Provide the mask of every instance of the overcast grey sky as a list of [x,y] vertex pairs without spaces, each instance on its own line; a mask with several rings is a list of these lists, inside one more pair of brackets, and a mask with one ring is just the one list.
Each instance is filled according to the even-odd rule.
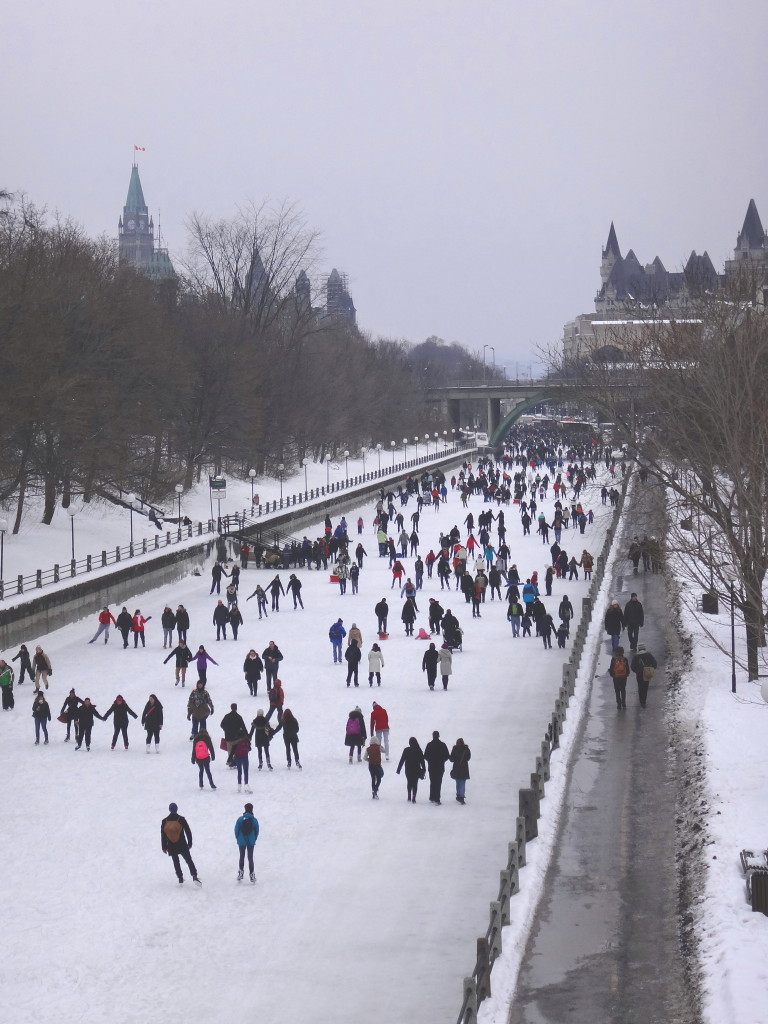
[[138,157],[145,198],[173,256],[185,248],[185,218],[194,210],[224,217],[248,201],[294,199],[322,235],[324,271],[334,266],[347,273],[362,328],[418,342],[433,334],[478,350],[493,345],[498,365],[536,361],[536,347],[558,341],[564,321],[593,308],[601,250],[614,219],[622,252],[632,247],[643,264],[658,255],[669,270],[678,270],[692,249],[708,251],[719,270],[732,249],[751,197],[768,226],[767,138],[764,123],[768,0],[591,0],[508,2],[300,0],[261,2],[34,0],[4,6],[0,69],[4,110],[1,185],[76,218],[91,234],[115,233],[128,185],[134,143],[147,147]]

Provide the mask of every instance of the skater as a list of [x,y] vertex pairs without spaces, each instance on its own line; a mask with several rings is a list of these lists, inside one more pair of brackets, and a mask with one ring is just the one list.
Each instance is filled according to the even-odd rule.
[[439,656],[439,668],[443,689],[447,691],[449,679],[452,673],[452,651],[449,645],[444,642],[438,652]]
[[160,732],[163,726],[163,706],[155,694],[150,694],[147,702],[142,712],[141,723],[146,731],[146,753],[150,753],[152,740],[154,740],[155,746],[155,752],[159,753]]
[[190,659],[196,663],[198,675],[198,682],[202,682],[204,686],[207,681],[207,666],[208,662],[218,666],[218,663],[206,651],[204,645],[200,645],[196,654]]
[[649,686],[655,674],[656,669],[658,666],[655,657],[648,651],[643,651],[642,653],[636,654],[631,663],[631,671],[635,672],[638,688],[638,694],[640,706],[644,708],[646,707]]
[[282,719],[274,730],[272,735],[275,735],[282,730],[287,762],[287,767],[291,769],[291,751],[296,765],[300,770],[301,768],[298,753],[298,741],[299,725],[298,721],[289,709],[284,709]]
[[206,730],[207,718],[214,713],[214,707],[209,694],[202,680],[198,680],[194,689],[191,693],[187,704],[187,720],[192,722],[192,728],[190,739],[194,739],[199,730]]
[[430,781],[430,790],[429,801],[441,805],[441,788],[446,764],[450,756],[447,745],[440,738],[439,731],[433,731],[432,738],[424,749],[424,758],[426,762]]
[[342,663],[342,641],[346,635],[346,631],[343,626],[343,621],[340,617],[329,629],[328,635],[332,646],[333,657],[334,663]]
[[237,772],[238,793],[241,792],[241,785],[245,793],[251,793],[252,791],[249,787],[249,754],[251,750],[251,744],[247,734],[237,741],[233,749],[234,762]]
[[62,705],[58,720],[66,723],[67,727],[65,742],[70,740],[72,725],[75,724],[75,741],[78,742],[77,716],[77,709],[83,702],[76,694],[73,687],[69,692]]
[[13,710],[15,703],[13,692],[14,678],[14,669],[4,659],[0,659],[0,690],[2,693],[2,711]]
[[258,684],[264,668],[263,662],[255,650],[251,649],[246,656],[243,665],[243,671],[251,696],[257,696],[258,690]]
[[370,731],[372,736],[375,734],[376,741],[381,745],[384,751],[386,760],[389,761],[389,728],[388,713],[381,705],[374,701],[372,707],[373,708],[370,720]]
[[179,605],[176,611],[176,626],[179,644],[186,643],[187,635],[190,625],[189,613],[183,605]]
[[257,599],[258,619],[268,618],[266,593],[260,585],[257,585],[254,591],[246,600],[247,602],[255,596]]
[[174,648],[164,660],[165,665],[170,659],[175,657],[175,687],[181,682],[182,689],[185,685],[186,672],[190,663],[193,659],[193,654],[186,644],[186,640],[180,640],[178,645]]
[[239,628],[243,625],[243,619],[237,603],[233,603],[229,610],[229,621],[232,631],[233,639],[237,641]]
[[220,562],[216,561],[213,566],[211,571],[212,581],[211,588],[209,593],[213,594],[215,589],[217,594],[220,594],[221,580],[223,576],[230,576],[224,569]]
[[117,695],[112,705],[102,718],[105,722],[110,716],[114,714],[114,730],[111,747],[114,751],[118,737],[122,732],[124,747],[127,751],[129,745],[127,732],[128,726],[128,717],[129,715],[135,719],[138,717],[136,714],[123,699],[122,695]]
[[426,672],[428,686],[430,690],[434,690],[440,656],[437,650],[434,641],[429,646],[428,650],[424,653],[422,661],[422,671]]
[[387,632],[387,621],[389,609],[388,604],[385,598],[383,598],[374,606],[374,612],[377,618],[377,632],[380,637]]
[[271,595],[271,608],[273,612],[279,612],[279,600],[281,593],[284,597],[285,593],[280,576],[276,575],[272,582],[268,585],[267,589]]
[[270,640],[267,647],[262,653],[262,657],[265,671],[265,681],[268,689],[270,689],[277,678],[277,674],[280,663],[283,659],[283,655],[277,646],[274,641]]
[[617,709],[626,709],[626,684],[630,669],[629,663],[624,655],[624,648],[618,645],[614,650],[608,670],[608,674],[612,677],[616,699]]
[[102,716],[91,702],[89,697],[86,697],[76,712],[77,721],[75,733],[76,737],[76,745],[75,750],[80,750],[83,743],[85,741],[87,751],[90,751],[91,736],[94,718],[98,718],[103,721],[104,720]]
[[50,708],[42,692],[36,691],[32,707],[32,714],[35,726],[35,745],[39,745],[40,730],[42,729],[44,736],[44,745],[49,743],[47,724],[51,719]]
[[173,646],[173,633],[176,626],[176,616],[169,606],[165,606],[161,618],[161,624],[163,631],[163,645],[164,649]]
[[364,719],[361,711],[359,707],[355,707],[349,714],[345,732],[345,744],[349,749],[349,763],[352,764],[355,750],[357,751],[357,759],[359,763],[362,759],[362,748],[367,738],[367,734]]
[[253,813],[253,807],[252,803],[245,803],[244,812],[237,820],[234,827],[234,832],[239,851],[239,864],[237,880],[242,881],[244,873],[245,858],[247,852],[250,883],[255,884],[256,879],[254,870],[253,851],[259,832],[259,824]]
[[109,628],[110,624],[116,625],[116,620],[106,605],[99,614],[98,619],[98,628],[96,633],[89,643],[94,643],[103,632],[104,634],[104,644],[108,643],[109,635]]
[[406,599],[401,614],[401,619],[404,623],[406,636],[413,636],[414,624],[416,617],[416,611],[412,599]]
[[404,749],[396,771],[399,775],[404,766],[407,785],[407,798],[409,802],[415,803],[419,780],[424,779],[426,774],[426,770],[423,753],[415,737],[410,737],[408,745]]
[[213,612],[212,622],[216,627],[216,642],[223,638],[226,642],[227,636],[226,631],[226,627],[230,620],[230,611],[220,598]]
[[251,725],[249,736],[250,739],[254,740],[258,756],[258,769],[262,771],[263,765],[263,761],[266,760],[267,767],[271,772],[272,768],[269,749],[270,743],[273,732],[264,714],[264,710],[259,709],[256,716]]
[[133,618],[124,605],[121,611],[116,618],[116,627],[122,636],[123,642],[123,649],[128,648],[128,639],[132,630]]
[[364,759],[367,763],[371,780],[372,799],[379,799],[378,794],[384,772],[381,762],[381,747],[376,738],[372,738],[365,752]]
[[383,654],[378,643],[374,643],[368,655],[368,678],[369,686],[372,687],[374,676],[376,677],[377,685],[381,687],[381,670],[384,666]]
[[191,760],[191,764],[197,764],[199,771],[199,788],[204,789],[204,772],[207,777],[211,789],[216,789],[210,769],[211,762],[215,760],[215,752],[210,735],[205,728],[200,728],[193,743]]
[[145,617],[141,614],[140,608],[135,610],[132,620],[132,626],[134,634],[134,648],[138,648],[138,643],[140,638],[142,647],[145,647],[145,625],[153,616]]
[[18,685],[22,685],[26,674],[30,677],[30,681],[34,681],[34,673],[29,653],[25,644],[21,644],[18,652],[12,659],[12,661],[20,660]]
[[227,767],[234,767],[234,755],[233,750],[240,738],[249,734],[242,716],[238,712],[236,703],[232,703],[229,710],[221,720],[220,725],[223,731],[227,749]]
[[189,869],[192,880],[198,885],[202,884],[191,856],[192,838],[191,830],[186,819],[178,814],[178,805],[173,802],[169,804],[169,815],[161,821],[161,848],[163,852],[171,857],[178,882],[183,885],[184,878],[179,862],[180,857],[184,860]]
[[358,687],[359,683],[358,672],[362,655],[357,640],[353,638],[346,650],[344,655],[348,665],[346,684],[348,688],[350,685],[350,681],[354,680],[354,686]]
[[295,574],[291,574],[287,586],[287,591],[292,595],[294,611],[299,606],[304,609],[303,601],[301,595],[302,584]]
[[52,674],[52,666],[49,658],[41,646],[36,646],[33,658],[33,665],[35,672],[35,690],[39,692],[40,688],[40,681],[42,680],[46,690],[49,685],[48,680],[49,674]]
[[462,738],[458,738],[451,751],[449,758],[453,766],[450,773],[451,778],[456,781],[456,801],[463,805],[465,801],[465,794],[466,782],[470,777],[468,763],[471,757],[471,751]]

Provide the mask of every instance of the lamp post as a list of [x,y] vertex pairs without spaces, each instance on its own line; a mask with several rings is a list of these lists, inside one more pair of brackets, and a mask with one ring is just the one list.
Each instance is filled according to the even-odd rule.
[[74,518],[79,511],[80,510],[70,503],[66,510],[70,518],[71,528],[71,558],[73,564],[75,560],[74,525]]
[[183,485],[180,483],[175,486],[178,502],[178,540],[181,540],[182,521],[181,516],[181,496],[183,492]]
[[407,456],[408,440],[405,436],[403,439],[404,451],[404,459],[407,463]]
[[381,443],[377,443],[376,448],[378,460],[378,470],[380,474],[381,468],[381,453],[382,447]]
[[131,554],[134,542],[133,529],[133,523],[132,516],[134,503],[137,499],[135,494],[131,493],[126,495],[126,502],[129,508],[130,522],[130,536]]
[[278,464],[278,470],[280,478],[280,501],[282,506],[283,496],[283,475],[285,467],[283,463]]
[[253,467],[247,472],[251,482],[251,504],[253,507],[254,497],[254,483],[256,475],[256,471]]
[[348,465],[349,451],[345,449],[344,453],[345,461],[345,472],[346,482],[348,483],[349,478],[348,473]]
[[486,350],[490,347],[486,344],[484,344],[483,349],[483,381],[487,380],[486,379]]
[[8,529],[8,521],[4,518],[0,520],[0,584],[4,578],[3,571],[4,573],[4,536]]
[[416,455],[415,456],[417,460],[418,458],[418,446],[419,438],[417,435],[414,439],[416,451]]
[[392,465],[394,469],[395,461],[395,455],[396,443],[393,439],[390,443],[392,454]]
[[736,666],[735,643],[735,585],[732,579],[729,584],[730,594],[730,613],[731,635],[731,654],[732,674],[731,687],[732,693],[736,694]]
[[425,436],[426,452],[428,456],[429,450],[429,443],[430,437],[429,433],[426,433]]
[[304,497],[306,501],[308,494],[307,471],[307,462],[306,458],[302,460],[302,465],[304,470],[305,482],[305,488]]
[[327,453],[325,457],[326,461],[326,489],[330,488],[329,487],[329,470],[331,458],[332,457],[330,453]]

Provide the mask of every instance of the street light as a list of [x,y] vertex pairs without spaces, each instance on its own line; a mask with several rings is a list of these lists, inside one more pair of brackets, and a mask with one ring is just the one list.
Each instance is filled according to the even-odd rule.
[[306,501],[308,493],[307,472],[307,462],[306,458],[302,460],[302,465],[304,470],[305,480],[305,488],[304,497]]
[[127,494],[125,499],[127,504],[128,504],[130,517],[130,544],[132,549],[134,543],[132,515],[134,502],[137,500],[137,496],[132,493]]
[[415,456],[418,460],[418,445],[419,439],[417,435],[414,439],[416,450],[416,454]]
[[4,536],[8,529],[8,521],[5,519],[0,519],[0,582],[2,582],[4,578],[3,573],[4,551]]
[[381,443],[377,443],[376,448],[378,460],[378,470],[380,474],[381,468],[381,453],[382,447]]
[[283,495],[283,475],[285,467],[283,463],[278,464],[278,469],[280,476],[280,500],[282,505]]
[[408,439],[404,437],[403,439],[404,451],[404,457],[405,461],[407,461],[407,457]]
[[345,461],[345,474],[347,482],[349,478],[348,475],[348,465],[349,451],[345,449],[344,453]]
[[183,485],[180,483],[175,486],[175,490],[177,495],[178,501],[178,540],[181,541],[181,529],[182,525],[181,514],[181,496],[183,492]]
[[329,487],[329,470],[331,459],[332,458],[331,453],[327,453],[325,457],[326,461],[326,489],[330,488]]
[[250,478],[251,484],[251,503],[253,506],[254,496],[254,483],[256,475],[256,471],[253,467],[247,472]]
[[392,452],[392,465],[394,469],[395,461],[395,455],[396,443],[394,440],[390,442],[390,444]]
[[70,503],[66,510],[70,518],[71,528],[71,559],[74,564],[75,561],[74,527],[74,518],[79,510],[77,507]]

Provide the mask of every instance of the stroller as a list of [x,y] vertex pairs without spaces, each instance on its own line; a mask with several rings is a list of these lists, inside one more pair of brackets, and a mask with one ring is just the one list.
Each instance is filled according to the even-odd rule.
[[443,636],[445,644],[451,649],[451,651],[457,650],[462,651],[462,646],[463,632],[459,627],[448,629],[449,630],[443,629]]

